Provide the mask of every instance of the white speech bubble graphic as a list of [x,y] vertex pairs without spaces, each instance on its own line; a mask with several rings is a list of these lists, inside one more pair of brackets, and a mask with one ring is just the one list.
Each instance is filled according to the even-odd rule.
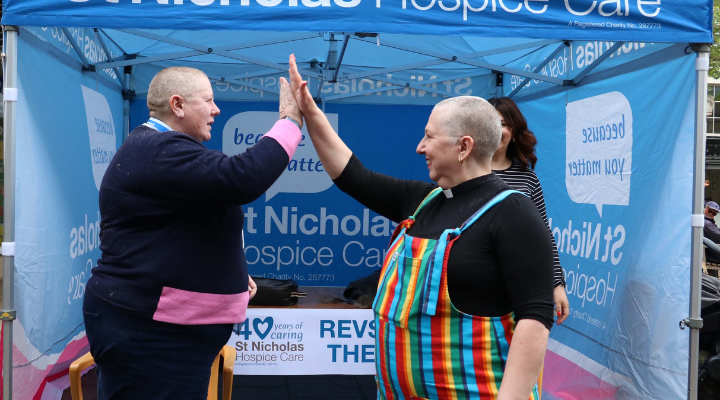
[[570,199],[577,203],[594,204],[602,218],[602,205],[629,205],[632,159],[632,144],[633,138],[631,106],[625,96],[619,92],[608,93],[569,103],[566,107],[566,186]]
[[[266,202],[279,193],[319,193],[328,189],[334,184],[325,171],[304,125],[303,127],[303,138],[293,157],[285,171],[271,187],[266,191]],[[278,119],[278,112],[267,112],[251,111],[236,114],[230,118],[223,129],[222,146],[222,151],[229,156],[240,154],[253,145],[266,133],[271,129]],[[326,114],[333,128],[338,132],[338,114]]]
[[100,93],[81,85],[85,105],[88,128],[91,160],[93,175],[96,187],[99,190],[105,172],[117,149],[116,144],[116,137],[114,124],[109,105],[106,98]]

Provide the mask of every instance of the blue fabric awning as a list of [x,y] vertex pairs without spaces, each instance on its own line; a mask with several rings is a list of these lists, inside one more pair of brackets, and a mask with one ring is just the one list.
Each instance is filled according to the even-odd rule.
[[712,0],[665,1],[659,0],[453,0],[235,0],[132,0],[8,0],[3,3],[3,25],[190,30],[245,30],[361,32],[461,36],[511,37],[580,40],[663,42],[712,42]]

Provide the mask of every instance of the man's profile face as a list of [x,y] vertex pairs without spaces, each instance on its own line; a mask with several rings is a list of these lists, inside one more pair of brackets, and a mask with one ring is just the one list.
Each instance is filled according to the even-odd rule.
[[197,78],[203,80],[198,89],[194,94],[186,98],[183,98],[184,102],[183,107],[184,114],[181,120],[182,128],[182,132],[194,138],[202,143],[211,139],[211,125],[214,121],[214,117],[220,114],[219,108],[215,105],[212,87],[207,78]]

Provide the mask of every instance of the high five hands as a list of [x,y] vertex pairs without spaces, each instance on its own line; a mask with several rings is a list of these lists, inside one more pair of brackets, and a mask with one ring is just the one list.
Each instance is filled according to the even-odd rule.
[[299,128],[302,128],[303,124],[303,117],[290,85],[284,77],[280,77],[280,96],[279,107],[280,119],[287,117],[291,118],[299,124]]
[[298,70],[294,54],[291,54],[289,58],[289,70],[291,87],[297,101],[299,107],[303,115],[307,117],[315,113],[320,111],[315,102],[307,86],[307,82],[302,80],[302,78]]
[[280,118],[289,117],[300,123],[302,129],[303,117],[307,118],[312,115],[318,115],[315,113],[321,113],[307,87],[307,82],[303,80],[298,70],[294,54],[291,54],[289,58],[289,69],[290,83],[284,77],[280,77]]

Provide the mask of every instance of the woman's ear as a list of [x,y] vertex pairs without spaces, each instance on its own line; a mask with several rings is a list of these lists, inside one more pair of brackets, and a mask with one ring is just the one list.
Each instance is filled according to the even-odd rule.
[[458,145],[459,149],[459,157],[464,160],[468,159],[474,147],[474,139],[469,136],[464,136],[459,139]]

